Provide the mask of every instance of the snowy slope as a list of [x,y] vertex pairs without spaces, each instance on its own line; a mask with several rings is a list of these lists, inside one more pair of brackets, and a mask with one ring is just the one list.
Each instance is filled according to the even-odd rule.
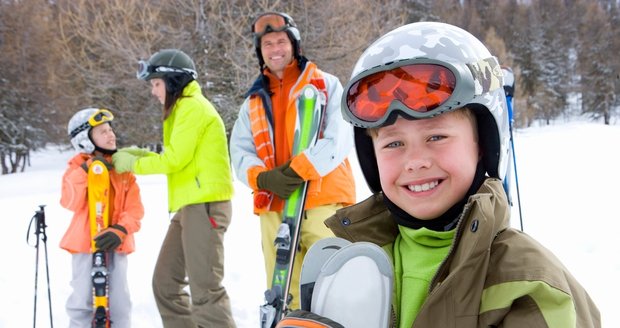
[[[602,312],[604,327],[620,327],[620,316],[613,305],[617,303],[612,297],[620,295],[620,286],[617,278],[620,274],[619,246],[615,239],[620,223],[617,205],[620,181],[620,127],[589,123],[568,123],[553,126],[524,129],[517,132],[515,142],[525,231],[553,251],[587,289]],[[70,220],[71,213],[59,206],[60,181],[67,160],[73,155],[54,146],[32,155],[32,167],[24,173],[0,176],[0,206],[3,225],[0,236],[0,310],[0,328],[32,326],[34,297],[35,248],[26,244],[27,227],[39,204],[45,204],[54,326],[63,327],[69,326],[64,303],[70,291],[70,255],[59,248],[58,244]],[[266,287],[260,243],[258,219],[252,213],[250,191],[239,182],[235,182],[236,191],[232,224],[226,236],[226,277],[224,283],[231,297],[233,314],[239,328],[258,328],[258,307],[263,301],[263,293]],[[165,177],[156,175],[138,177],[146,212],[141,231],[136,234],[137,251],[129,257],[129,275],[133,305],[133,328],[162,327],[151,291],[151,278],[154,264],[168,223]],[[43,243],[40,245],[37,327],[49,327],[49,319]],[[352,163],[355,169],[359,201],[369,193],[352,153]],[[513,209],[513,226],[520,227],[516,205]],[[37,240],[31,235],[31,245]]]

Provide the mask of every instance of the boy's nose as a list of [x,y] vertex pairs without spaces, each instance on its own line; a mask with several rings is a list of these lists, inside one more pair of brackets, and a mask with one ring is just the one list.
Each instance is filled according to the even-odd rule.
[[423,154],[410,154],[405,164],[405,170],[409,172],[414,172],[421,169],[426,169],[431,167],[432,163],[432,162],[428,157]]

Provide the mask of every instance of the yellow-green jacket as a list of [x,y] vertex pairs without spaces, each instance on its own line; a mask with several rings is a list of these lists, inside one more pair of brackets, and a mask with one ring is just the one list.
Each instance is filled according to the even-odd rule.
[[196,81],[192,81],[186,86],[168,118],[163,122],[163,141],[164,151],[160,154],[153,154],[138,159],[133,166],[135,174],[166,174],[168,182],[168,192],[169,212],[175,212],[185,205],[209,202],[230,200],[233,193],[233,185],[225,129],[222,119],[212,104],[202,95],[200,87]]
[[[510,209],[500,180],[488,178],[476,194],[470,197],[457,227],[452,248],[431,281],[429,293],[412,327],[552,327],[557,328],[580,327],[601,327],[599,311],[584,289],[552,253],[526,234],[509,227]],[[341,210],[325,221],[337,236],[353,241],[370,241],[389,251],[398,233],[398,228],[382,201],[382,194],[377,194],[356,205]],[[398,327],[394,310],[400,308],[393,304],[392,327]]]

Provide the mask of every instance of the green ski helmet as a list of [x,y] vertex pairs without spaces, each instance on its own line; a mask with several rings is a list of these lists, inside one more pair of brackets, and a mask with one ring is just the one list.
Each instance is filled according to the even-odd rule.
[[139,67],[136,75],[138,79],[147,81],[154,78],[161,78],[167,74],[176,73],[188,73],[193,79],[197,78],[196,68],[193,60],[187,54],[180,50],[176,49],[163,49],[152,55],[147,61],[141,60],[139,62]]
[[503,178],[507,170],[509,145],[509,132],[507,104],[503,88],[502,70],[497,60],[479,40],[468,32],[456,26],[435,22],[419,22],[402,26],[382,36],[366,49],[355,64],[350,80],[345,87],[342,99],[342,116],[353,125],[356,150],[361,169],[370,188],[374,193],[381,190],[377,164],[371,137],[366,133],[366,129],[393,124],[398,115],[410,119],[425,119],[463,107],[470,108],[477,118],[479,142],[483,155],[482,159],[485,170],[490,177]]

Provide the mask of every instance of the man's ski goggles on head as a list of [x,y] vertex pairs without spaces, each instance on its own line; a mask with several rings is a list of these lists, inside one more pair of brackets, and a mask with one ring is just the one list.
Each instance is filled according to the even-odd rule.
[[90,116],[86,122],[72,130],[70,134],[71,139],[81,132],[89,128],[94,127],[113,120],[114,118],[113,114],[109,110],[105,109],[99,109]]
[[269,32],[278,32],[285,31],[289,27],[294,27],[294,24],[292,24],[288,17],[282,15],[277,13],[265,13],[255,19],[254,23],[252,25],[252,32],[256,37],[260,38],[265,34]]
[[396,112],[406,117],[418,119],[432,117],[447,111],[452,111],[465,105],[477,96],[501,86],[502,80],[501,69],[495,57],[491,57],[475,63],[464,65],[456,65],[446,62],[422,58],[403,60],[372,68],[356,77],[347,84],[342,102],[343,115],[354,125],[365,128],[370,128],[392,123],[396,118]]
[[138,69],[136,75],[137,78],[141,80],[145,80],[150,74],[155,73],[186,73],[191,75],[195,80],[197,77],[197,72],[194,70],[185,68],[181,68],[166,66],[156,66],[150,65],[148,61],[140,60],[138,63]]

